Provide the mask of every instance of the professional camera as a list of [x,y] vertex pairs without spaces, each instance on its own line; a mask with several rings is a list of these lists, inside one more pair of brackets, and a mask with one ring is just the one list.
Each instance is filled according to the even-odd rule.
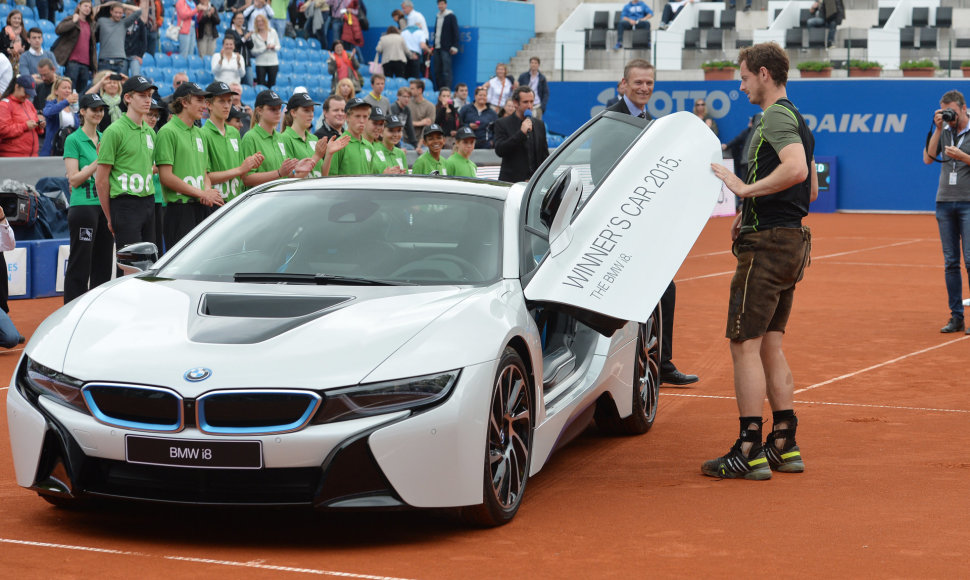
[[950,124],[956,122],[957,118],[957,113],[951,109],[947,108],[943,108],[941,112],[941,117],[944,122]]

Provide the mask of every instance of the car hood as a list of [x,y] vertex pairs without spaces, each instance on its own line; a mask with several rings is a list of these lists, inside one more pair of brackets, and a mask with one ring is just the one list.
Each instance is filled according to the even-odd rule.
[[[446,286],[384,287],[236,284],[143,278],[132,278],[113,285],[86,305],[72,330],[62,325],[52,332],[72,332],[63,357],[63,372],[85,381],[127,382],[174,387],[187,397],[217,388],[251,388],[280,386],[318,389],[356,384],[434,320],[465,299],[488,288]],[[209,378],[195,384],[187,381],[184,374],[196,367],[210,370]],[[39,362],[56,367],[40,349],[30,349]]]

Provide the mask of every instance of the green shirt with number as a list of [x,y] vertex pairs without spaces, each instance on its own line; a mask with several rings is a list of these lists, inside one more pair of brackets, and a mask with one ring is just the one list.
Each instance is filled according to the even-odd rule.
[[263,154],[264,160],[258,168],[253,169],[249,173],[262,173],[268,171],[278,171],[286,157],[285,145],[279,132],[275,131],[271,134],[258,125],[246,132],[242,139],[242,157],[246,158],[258,152]]
[[430,152],[424,152],[416,161],[412,169],[412,174],[422,174],[427,175],[432,173],[432,171],[437,171],[442,175],[450,175],[446,168],[444,162],[440,157],[437,161],[432,157]]
[[[82,170],[91,163],[97,160],[97,145],[81,130],[76,130],[64,140],[64,158],[72,158],[78,160],[78,169]],[[90,178],[78,187],[71,187],[70,206],[81,206],[100,205],[95,186],[95,178],[93,174]],[[97,133],[100,142],[101,133]]]
[[109,178],[109,189],[111,199],[123,194],[139,197],[153,196],[154,190],[151,183],[155,149],[155,133],[145,122],[137,126],[126,114],[111,124],[103,133],[98,154],[98,163],[111,166]]
[[[288,158],[304,159],[313,157],[318,138],[309,131],[305,131],[305,135],[301,136],[291,127],[286,128],[282,133],[282,137]],[[322,177],[322,171],[323,159],[314,166],[308,177]]]
[[362,138],[358,139],[353,137],[348,131],[343,135],[350,135],[351,139],[347,146],[334,154],[331,159],[329,175],[366,175],[374,173],[373,168],[374,153],[371,144]]
[[[201,131],[206,150],[208,173],[220,172],[237,168],[241,165],[244,159],[241,152],[241,140],[238,130],[230,125],[225,124],[225,134],[221,133],[216,125],[210,120],[203,125]],[[229,201],[243,191],[243,184],[240,176],[218,184],[213,184],[214,188],[218,190],[225,201]]]
[[[171,165],[173,174],[184,182],[201,190],[206,189],[204,180],[207,170],[207,158],[201,130],[194,125],[186,125],[179,116],[174,116],[158,131],[155,159],[156,166]],[[162,184],[163,195],[167,203],[199,203],[198,198],[181,194]]]
[[447,170],[447,175],[462,177],[477,177],[477,165],[469,159],[455,151],[444,163]]
[[381,174],[388,167],[394,166],[398,167],[406,172],[408,168],[407,158],[405,153],[402,149],[395,147],[389,150],[382,141],[373,144],[374,155],[373,170],[375,174]]

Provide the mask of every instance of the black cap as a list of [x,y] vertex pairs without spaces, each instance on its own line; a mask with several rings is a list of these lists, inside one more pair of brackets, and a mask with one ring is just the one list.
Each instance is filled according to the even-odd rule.
[[193,82],[184,82],[175,89],[173,96],[173,100],[189,96],[198,96],[209,97],[211,94],[204,90],[197,84]]
[[240,107],[232,106],[228,115],[228,119],[239,119],[241,120],[245,118],[244,112]]
[[345,111],[349,113],[351,109],[363,106],[369,107],[373,106],[370,103],[359,97],[355,97],[347,101],[345,107]]
[[122,94],[125,94],[129,92],[142,92],[150,90],[154,90],[157,91],[157,87],[147,78],[141,75],[136,75],[128,78],[124,83],[122,87]]
[[150,109],[165,110],[167,108],[165,104],[157,92],[152,94]]
[[84,109],[91,109],[104,107],[108,106],[97,93],[83,94],[79,100],[79,108]]
[[386,121],[385,113],[384,113],[383,109],[377,106],[374,106],[371,111],[371,114],[369,118],[372,121]]
[[205,90],[210,96],[219,96],[227,94],[238,94],[230,88],[228,84],[220,81],[215,81],[208,85]]
[[455,139],[460,141],[461,140],[470,138],[472,139],[476,139],[476,136],[473,130],[467,126],[463,126],[458,129],[456,134]]
[[275,91],[267,89],[260,92],[256,97],[254,107],[266,106],[279,106],[283,105],[283,101]]
[[430,124],[425,130],[423,134],[425,136],[435,133],[439,133],[443,135],[445,134],[441,126],[437,124]]
[[315,102],[309,94],[304,92],[294,93],[287,102],[287,109],[292,109],[302,107],[312,107],[320,104]]
[[404,121],[396,115],[391,115],[386,118],[386,122],[385,129],[391,129],[404,127],[405,125]]

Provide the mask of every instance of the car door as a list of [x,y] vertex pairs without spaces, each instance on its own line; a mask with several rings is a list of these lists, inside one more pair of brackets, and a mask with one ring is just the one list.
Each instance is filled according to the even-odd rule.
[[525,296],[528,301],[564,310],[600,332],[609,335],[628,321],[646,322],[708,220],[722,186],[709,165],[722,159],[719,140],[695,114],[680,112],[650,122],[611,111],[592,119],[551,156],[530,182],[524,200],[520,262]]

